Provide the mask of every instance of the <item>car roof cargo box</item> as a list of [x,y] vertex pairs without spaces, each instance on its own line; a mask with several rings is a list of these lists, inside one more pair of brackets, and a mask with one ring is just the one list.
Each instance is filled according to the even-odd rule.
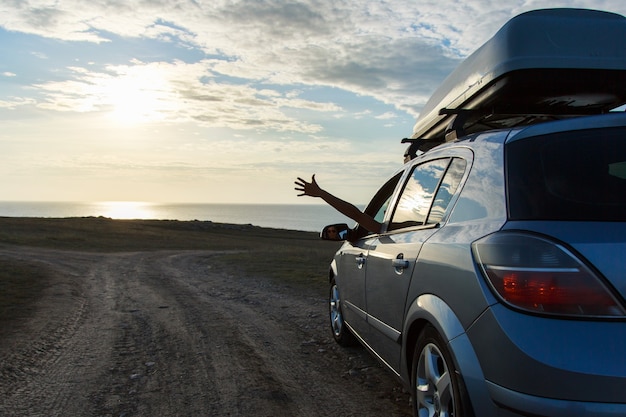
[[438,88],[424,107],[415,125],[412,140],[423,139],[427,142],[442,142],[471,133],[500,128],[528,125],[548,120],[607,112],[626,103],[626,17],[617,14],[583,9],[547,9],[528,12],[511,19],[488,41],[460,64]]

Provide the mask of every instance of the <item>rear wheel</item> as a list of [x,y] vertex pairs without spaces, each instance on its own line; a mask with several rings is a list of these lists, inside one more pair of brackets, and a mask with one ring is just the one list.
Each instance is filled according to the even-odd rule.
[[412,389],[414,414],[419,417],[468,417],[469,414],[465,412],[468,402],[460,376],[457,372],[451,356],[443,339],[432,326],[427,326],[418,338],[414,352],[412,376]]
[[334,279],[330,283],[329,302],[329,316],[332,333],[335,340],[340,346],[349,346],[354,345],[356,340],[346,325],[345,326],[342,310],[340,294],[338,287]]

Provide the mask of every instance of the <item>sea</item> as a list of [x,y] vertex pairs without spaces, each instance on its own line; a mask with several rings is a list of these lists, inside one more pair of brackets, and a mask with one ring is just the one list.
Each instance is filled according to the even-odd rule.
[[352,226],[354,222],[336,211],[328,205],[310,204],[291,205],[287,204],[176,204],[122,201],[102,202],[0,202],[0,216],[7,217],[69,218],[74,217],[105,217],[115,219],[146,219],[192,221],[211,221],[217,223],[244,224],[270,228],[318,232],[326,225],[337,223],[346,223]]

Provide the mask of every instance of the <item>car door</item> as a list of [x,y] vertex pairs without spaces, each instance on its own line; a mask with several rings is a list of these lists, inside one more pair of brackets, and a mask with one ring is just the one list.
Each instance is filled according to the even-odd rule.
[[346,242],[339,251],[336,258],[338,274],[335,278],[338,286],[341,298],[341,306],[344,319],[362,339],[367,330],[366,320],[365,281],[365,265],[369,247],[371,243],[371,239],[362,238],[354,242]]
[[392,369],[399,369],[401,345],[401,331],[403,325],[406,297],[416,260],[423,243],[438,230],[438,226],[446,211],[448,205],[459,184],[465,170],[466,162],[459,158],[437,158],[415,166],[406,181],[388,225],[388,231],[372,241],[368,252],[366,276],[366,297],[368,328],[368,343]]
[[[365,286],[365,277],[367,266],[367,259],[370,246],[377,239],[377,234],[368,231],[358,225],[352,231],[352,239],[344,243],[336,257],[338,274],[336,280],[341,296],[344,319],[361,338],[366,339],[367,328]],[[374,197],[364,211],[375,218],[378,222],[382,223],[391,198],[404,171],[401,171],[384,184]]]

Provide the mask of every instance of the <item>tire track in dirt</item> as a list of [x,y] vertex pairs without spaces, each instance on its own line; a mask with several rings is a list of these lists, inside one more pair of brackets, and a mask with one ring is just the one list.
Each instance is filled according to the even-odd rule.
[[0,388],[4,400],[1,409],[3,415],[13,415],[46,416],[54,414],[54,410],[66,410],[68,414],[81,415],[88,411],[76,397],[84,390],[96,383],[101,361],[97,360],[106,350],[106,343],[92,344],[94,339],[104,341],[106,336],[93,325],[95,319],[100,327],[106,318],[98,299],[89,295],[93,277],[85,266],[93,262],[93,256],[77,254],[60,256],[56,251],[37,250],[33,252],[24,250],[13,253],[2,252],[3,256],[10,255],[15,259],[22,259],[45,266],[50,272],[51,279],[37,308],[38,312],[35,318],[26,323],[16,332],[7,336],[1,345],[0,358],[2,365],[2,382]]
[[174,251],[98,254],[17,248],[0,250],[0,256],[40,263],[53,272],[53,280],[34,318],[22,326],[23,332],[0,342],[1,377],[0,386],[0,416],[39,415],[158,416],[194,415],[221,416],[354,416],[358,415],[409,416],[408,397],[391,378],[363,349],[341,349],[333,343],[326,322],[326,302],[257,277],[215,272],[214,260],[221,252],[199,251]]

